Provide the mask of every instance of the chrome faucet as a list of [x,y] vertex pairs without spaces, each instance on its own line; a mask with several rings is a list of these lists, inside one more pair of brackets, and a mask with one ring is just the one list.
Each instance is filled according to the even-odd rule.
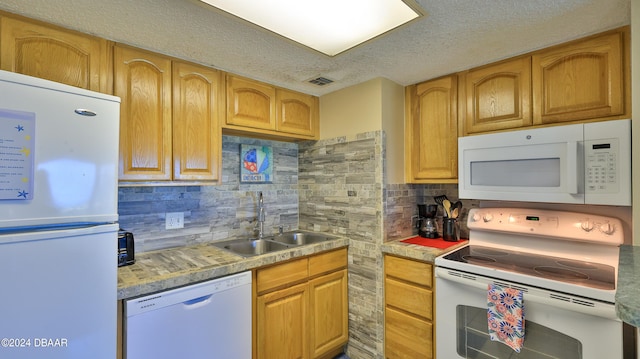
[[264,209],[263,196],[262,192],[259,192],[258,211],[258,238],[261,239],[263,238],[264,234],[265,211]]

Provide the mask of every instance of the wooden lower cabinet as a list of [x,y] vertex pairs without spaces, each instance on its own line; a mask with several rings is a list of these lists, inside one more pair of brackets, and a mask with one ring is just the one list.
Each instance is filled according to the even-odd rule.
[[342,346],[348,339],[348,324],[347,279],[347,269],[338,271],[309,281],[310,307],[310,337],[311,357],[318,358],[329,352],[334,348]]
[[254,284],[256,293],[254,323],[254,359],[280,359],[331,358],[341,351],[348,338],[347,265],[347,249],[343,248],[263,268],[257,270]]
[[385,358],[433,358],[433,326],[431,322],[420,319],[388,306],[385,309]]
[[257,354],[259,358],[308,358],[308,352],[307,335],[303,335],[308,332],[308,285],[304,283],[298,285],[262,295],[257,298]]
[[402,358],[433,358],[435,353],[434,340],[433,266],[429,263],[385,254],[384,258],[385,280],[385,337],[384,341],[385,353],[385,358],[391,359]]

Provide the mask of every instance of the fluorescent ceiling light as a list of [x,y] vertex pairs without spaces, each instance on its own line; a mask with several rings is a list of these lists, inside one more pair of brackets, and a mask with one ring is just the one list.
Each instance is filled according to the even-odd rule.
[[278,34],[328,55],[333,56],[380,35],[414,19],[422,15],[416,9],[418,5],[408,6],[404,0],[245,0],[200,0],[203,2]]

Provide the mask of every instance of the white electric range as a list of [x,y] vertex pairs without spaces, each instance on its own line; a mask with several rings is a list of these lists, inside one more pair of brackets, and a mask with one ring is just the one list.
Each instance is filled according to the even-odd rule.
[[471,208],[468,218],[469,236],[468,245],[448,254],[436,258],[436,344],[438,358],[510,358],[514,351],[502,343],[489,341],[487,330],[487,291],[489,283],[522,290],[525,312],[525,340],[523,349],[518,358],[556,357],[561,358],[622,358],[622,322],[616,317],[614,303],[617,279],[619,246],[624,240],[622,223],[616,218],[580,213],[518,208]]

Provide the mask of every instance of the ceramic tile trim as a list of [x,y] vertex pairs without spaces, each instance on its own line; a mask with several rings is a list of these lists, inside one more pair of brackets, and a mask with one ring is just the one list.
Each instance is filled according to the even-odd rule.
[[347,246],[348,238],[338,238],[319,243],[311,244],[257,256],[245,258],[225,251],[208,244],[193,245],[142,253],[136,257],[136,264],[118,268],[118,285],[117,300],[133,298],[208,280],[288,260],[294,258],[306,256]]
[[637,246],[623,245],[620,250],[617,289],[615,297],[615,302],[616,312],[619,318],[625,322],[634,326],[640,327],[640,281],[637,280],[640,278],[640,247]]

